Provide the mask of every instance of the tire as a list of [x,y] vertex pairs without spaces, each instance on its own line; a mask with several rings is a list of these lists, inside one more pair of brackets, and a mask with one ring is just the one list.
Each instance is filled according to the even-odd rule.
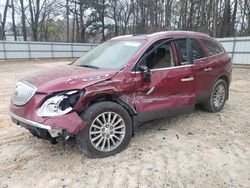
[[101,158],[110,156],[118,153],[125,149],[128,145],[130,141],[132,134],[132,122],[131,118],[129,114],[123,107],[116,103],[112,102],[100,102],[90,106],[81,116],[81,118],[90,123],[81,131],[76,135],[76,140],[79,146],[81,152],[85,155],[91,158]]
[[[207,102],[203,104],[204,109],[207,111],[212,112],[218,112],[222,110],[224,106],[228,96],[229,89],[227,84],[225,80],[221,79],[220,79],[218,80],[217,80],[213,87],[213,89],[211,95],[207,101]],[[221,90],[221,92],[218,91]],[[217,94],[220,93],[222,94]],[[221,99],[218,99],[219,98]]]

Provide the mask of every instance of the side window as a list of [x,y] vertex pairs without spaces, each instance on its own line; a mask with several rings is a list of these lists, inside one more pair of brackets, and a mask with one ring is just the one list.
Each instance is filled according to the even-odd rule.
[[190,38],[192,50],[193,56],[193,60],[195,60],[200,59],[205,57],[205,54],[203,49],[200,45],[199,41],[196,39],[191,38],[191,40]]
[[187,44],[187,39],[183,39],[181,40],[177,40],[175,43],[177,48],[178,54],[178,56],[180,64],[181,65],[187,64],[188,58],[187,47],[186,42]]
[[158,69],[167,68],[175,65],[174,64],[174,63],[172,51],[170,43],[167,43],[160,46],[154,50],[153,49],[158,45],[164,41],[165,40],[161,40],[159,41],[158,41],[148,48],[145,54],[144,55],[148,56],[146,57],[146,61],[144,62],[149,69]]
[[147,66],[151,69],[158,69],[170,67],[173,65],[173,60],[172,55],[171,48],[169,44],[164,44],[158,48],[153,52],[152,53],[147,60]]
[[208,54],[209,56],[213,56],[219,54],[223,52],[223,49],[214,41],[206,39],[203,39],[203,41],[205,44],[208,50]]

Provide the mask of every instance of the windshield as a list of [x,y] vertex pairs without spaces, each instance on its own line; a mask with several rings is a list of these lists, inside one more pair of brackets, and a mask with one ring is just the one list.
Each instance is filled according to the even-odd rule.
[[95,48],[83,56],[73,63],[73,65],[92,68],[101,69],[120,69],[125,65],[143,44],[144,44],[145,40],[120,41],[114,40],[113,42],[112,40],[104,43]]

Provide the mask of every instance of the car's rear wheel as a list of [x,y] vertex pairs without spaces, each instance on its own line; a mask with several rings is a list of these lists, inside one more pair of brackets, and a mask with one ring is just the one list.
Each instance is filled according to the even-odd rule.
[[214,85],[212,92],[210,97],[204,105],[205,110],[212,112],[218,112],[222,110],[225,104],[228,94],[228,87],[226,81],[222,79],[219,79]]
[[87,127],[85,128],[76,135],[76,139],[79,145],[81,152],[88,156],[92,158],[98,158],[105,157],[116,154],[126,148],[131,138],[132,132],[132,123],[131,118],[127,111],[123,107],[118,104],[111,102],[102,102],[91,105],[82,115],[82,118],[89,122]]

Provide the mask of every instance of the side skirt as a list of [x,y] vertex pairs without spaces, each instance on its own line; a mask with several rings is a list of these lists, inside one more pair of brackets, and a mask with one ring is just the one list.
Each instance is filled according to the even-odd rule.
[[138,130],[138,126],[149,121],[155,120],[163,118],[176,116],[181,114],[190,112],[194,111],[194,106],[182,106],[184,107],[180,107],[168,109],[164,109],[152,111],[140,112],[136,115],[135,115],[133,119],[134,121],[134,132],[136,132]]

